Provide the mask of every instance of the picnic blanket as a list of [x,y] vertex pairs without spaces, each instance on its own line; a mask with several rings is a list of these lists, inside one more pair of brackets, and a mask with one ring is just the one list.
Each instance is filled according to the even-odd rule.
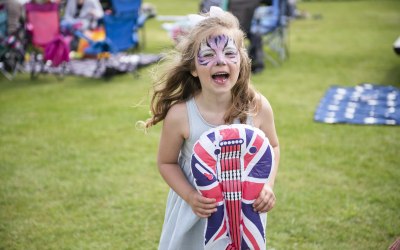
[[106,78],[115,75],[133,72],[140,68],[157,62],[161,59],[161,55],[157,54],[133,54],[119,53],[117,54],[112,54],[111,57],[106,60],[99,61],[96,59],[88,59],[72,60],[69,65],[69,74],[86,77],[93,78]]
[[392,125],[400,125],[400,89],[392,86],[388,86],[369,83],[363,83],[354,87],[332,86],[329,88],[321,100],[314,114],[314,120],[323,123],[338,123],[361,124]]
[[[93,78],[109,78],[115,75],[134,72],[143,67],[158,62],[162,58],[162,54],[131,54],[120,52],[122,53],[112,54],[108,59],[99,60],[91,58],[85,59],[71,59],[65,66],[61,65],[54,67],[47,64],[42,65],[37,64],[38,69],[35,70],[42,73],[59,74],[62,70],[65,75],[72,75]],[[26,63],[25,67],[25,71],[29,72],[33,69],[31,63]]]

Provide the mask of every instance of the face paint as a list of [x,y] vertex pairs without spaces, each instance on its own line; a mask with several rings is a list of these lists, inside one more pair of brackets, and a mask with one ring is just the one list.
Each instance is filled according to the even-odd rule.
[[216,36],[212,36],[208,38],[200,44],[198,55],[198,63],[203,66],[207,66],[222,65],[229,63],[237,64],[239,57],[238,50],[233,39],[225,35],[218,35]]

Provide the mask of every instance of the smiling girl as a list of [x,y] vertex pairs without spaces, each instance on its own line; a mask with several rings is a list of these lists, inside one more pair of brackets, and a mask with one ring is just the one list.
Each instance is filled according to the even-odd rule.
[[207,218],[216,211],[217,204],[215,199],[203,197],[194,187],[194,179],[190,169],[190,162],[193,145],[204,132],[219,125],[239,123],[251,125],[262,130],[268,138],[273,149],[275,157],[275,164],[268,183],[264,187],[253,205],[255,211],[262,212],[270,211],[275,206],[275,197],[273,189],[279,161],[279,146],[272,109],[267,99],[255,90],[250,83],[250,72],[251,64],[244,45],[244,35],[239,26],[238,20],[233,15],[214,6],[193,28],[191,32],[177,45],[177,52],[168,64],[168,68],[157,83],[151,103],[152,117],[146,121],[146,127],[150,127],[163,120],[163,126],[159,145],[158,162],[159,171],[166,182],[171,188],[168,197],[164,222],[159,245],[159,249],[204,249],[204,231]]

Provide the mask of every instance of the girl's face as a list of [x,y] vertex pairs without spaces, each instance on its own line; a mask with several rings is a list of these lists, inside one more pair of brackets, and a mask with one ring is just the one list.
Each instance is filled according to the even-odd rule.
[[201,42],[197,55],[195,66],[195,69],[192,74],[199,77],[203,90],[208,89],[219,93],[222,91],[230,91],[235,84],[238,78],[240,69],[240,54],[233,38],[223,33],[219,33],[215,35],[212,35]]

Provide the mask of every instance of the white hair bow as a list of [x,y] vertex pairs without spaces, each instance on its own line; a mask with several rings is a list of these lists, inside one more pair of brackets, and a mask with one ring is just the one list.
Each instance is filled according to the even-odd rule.
[[[203,20],[208,18],[208,17],[196,14],[190,14],[186,17],[188,17],[190,25],[193,26],[194,26]],[[209,17],[216,17],[220,16],[224,14],[224,11],[219,7],[215,6],[211,6],[209,13]]]

